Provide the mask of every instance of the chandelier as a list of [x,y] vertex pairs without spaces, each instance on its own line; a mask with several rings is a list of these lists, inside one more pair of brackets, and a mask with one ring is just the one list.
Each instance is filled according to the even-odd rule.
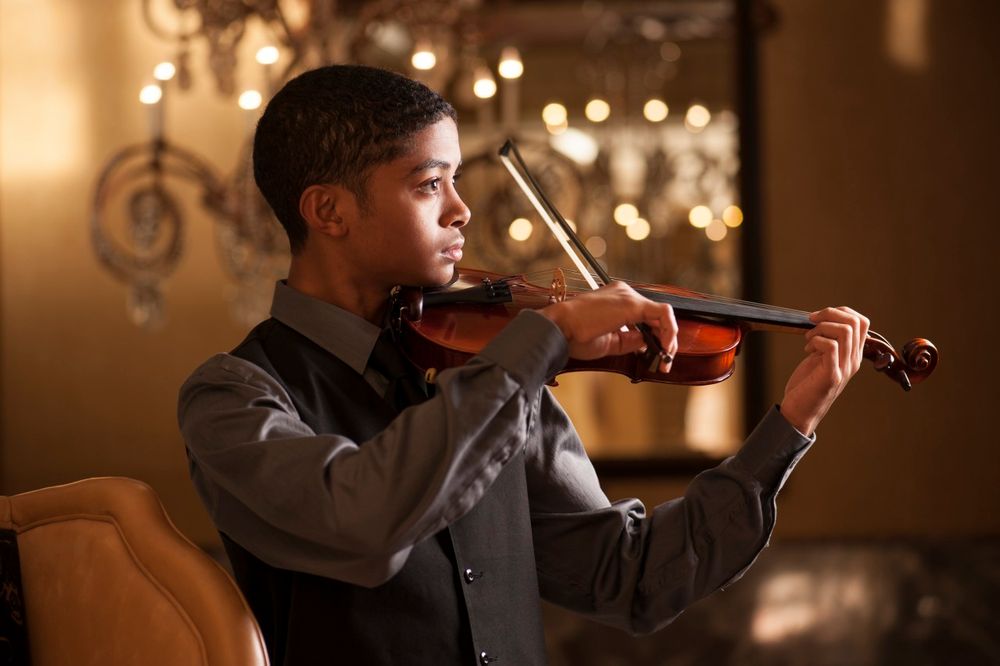
[[[666,104],[653,95],[643,106],[647,125],[624,132],[609,129],[607,94],[615,91],[596,57],[576,77],[593,90],[585,108],[590,131],[582,134],[568,122],[566,107],[556,103],[545,105],[542,123],[524,121],[520,78],[525,68],[511,38],[525,43],[547,39],[551,25],[515,21],[520,12],[536,11],[526,3],[505,3],[499,8],[477,0],[388,0],[340,2],[333,0],[139,0],[147,29],[174,46],[174,57],[154,68],[155,81],[139,93],[150,114],[150,140],[122,148],[108,160],[98,176],[91,212],[92,243],[101,265],[128,287],[127,308],[133,323],[153,328],[164,319],[163,283],[181,260],[187,218],[176,188],[180,184],[195,190],[200,207],[213,221],[222,265],[234,284],[232,304],[237,320],[251,324],[265,314],[271,284],[286,274],[289,255],[286,236],[254,184],[250,164],[251,138],[247,136],[231,174],[222,174],[203,157],[165,134],[163,118],[166,99],[193,86],[192,45],[205,44],[207,70],[219,95],[238,98],[239,106],[252,113],[285,81],[301,71],[333,62],[355,62],[400,69],[478,115],[466,171],[478,223],[469,234],[483,234],[483,259],[503,270],[514,260],[528,264],[549,259],[551,247],[530,234],[531,214],[519,209],[505,176],[490,166],[500,135],[516,134],[564,200],[595,254],[639,258],[638,240],[663,237],[688,220],[700,228],[737,225],[737,213],[727,212],[735,200],[736,125],[697,117],[699,104],[690,104],[684,123],[665,130]],[[713,37],[732,29],[729,0],[707,0],[694,15],[678,2],[637,3],[628,11],[612,11],[590,1],[571,9],[582,26],[583,46],[597,54],[627,40],[624,70],[643,62],[641,74],[660,86],[679,56],[678,41]],[[241,56],[262,34],[267,44],[254,55],[264,73],[264,90],[240,90]],[[485,57],[498,57],[499,88]],[[495,118],[495,95],[500,103],[499,121]]]

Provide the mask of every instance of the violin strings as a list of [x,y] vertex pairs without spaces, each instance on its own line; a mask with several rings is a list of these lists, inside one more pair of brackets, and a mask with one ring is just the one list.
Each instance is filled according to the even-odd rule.
[[[750,308],[761,311],[798,316],[808,316],[807,312],[791,308],[765,304],[722,296],[710,295],[690,290],[688,294],[666,294],[686,298],[702,300],[707,302],[725,304]],[[576,269],[563,269],[566,285],[576,291],[590,291],[589,286]],[[530,282],[546,284],[551,282],[552,274],[544,270],[524,275]]]

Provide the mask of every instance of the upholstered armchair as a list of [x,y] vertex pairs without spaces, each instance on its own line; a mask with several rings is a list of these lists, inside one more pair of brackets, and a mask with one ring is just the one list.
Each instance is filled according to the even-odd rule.
[[243,597],[225,570],[178,532],[170,521],[153,489],[139,481],[123,478],[96,478],[0,498],[0,528],[16,535],[22,581],[24,614],[32,666],[200,665],[213,666],[244,666],[268,664],[262,635]]

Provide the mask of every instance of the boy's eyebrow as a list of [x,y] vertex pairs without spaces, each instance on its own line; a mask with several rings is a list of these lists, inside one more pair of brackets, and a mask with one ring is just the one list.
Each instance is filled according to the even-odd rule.
[[[409,172],[408,176],[416,174],[423,171],[438,168],[448,169],[452,166],[450,162],[434,158],[430,158],[418,164]],[[458,164],[458,169],[463,165],[461,159]]]

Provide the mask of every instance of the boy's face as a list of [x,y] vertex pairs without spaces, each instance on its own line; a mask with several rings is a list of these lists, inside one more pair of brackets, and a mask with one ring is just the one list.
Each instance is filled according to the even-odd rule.
[[381,288],[398,284],[417,286],[437,286],[451,281],[456,263],[461,259],[464,239],[460,230],[469,220],[471,213],[456,191],[455,179],[462,160],[456,123],[448,117],[411,136],[408,150],[404,155],[373,170],[367,184],[369,209],[358,214],[354,247],[356,265]]

